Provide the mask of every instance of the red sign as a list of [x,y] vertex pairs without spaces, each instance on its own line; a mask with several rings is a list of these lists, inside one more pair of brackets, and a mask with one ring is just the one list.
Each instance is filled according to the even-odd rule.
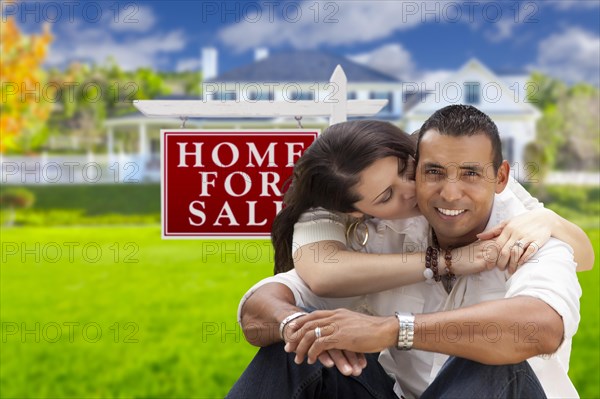
[[226,238],[269,237],[274,216],[281,210],[283,193],[296,161],[319,134],[319,130],[283,130],[261,131],[239,130],[233,131],[161,130],[161,158],[162,238]]

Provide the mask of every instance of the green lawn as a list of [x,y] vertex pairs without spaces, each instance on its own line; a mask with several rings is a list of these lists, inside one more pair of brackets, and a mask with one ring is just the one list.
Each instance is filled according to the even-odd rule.
[[[105,227],[25,227],[2,230],[0,282],[0,319],[2,326],[0,361],[0,398],[169,397],[222,398],[256,352],[246,343],[236,323],[236,311],[239,298],[253,283],[272,273],[272,253],[268,241],[161,241],[159,228],[154,226],[124,227],[109,226]],[[599,316],[599,266],[596,260],[595,271],[579,274],[583,289],[581,326],[573,344],[570,374],[582,397],[599,398],[600,341]],[[588,231],[594,242],[598,259],[599,229]]]
[[[222,398],[254,354],[256,349],[246,343],[235,320],[238,300],[251,284],[272,273],[272,259],[268,242],[220,241],[161,241],[159,227],[108,227],[104,228],[16,228],[2,231],[2,267],[0,273],[2,340],[0,379],[2,398],[163,397]],[[223,263],[218,249],[233,249]],[[30,251],[22,260],[23,249]],[[59,332],[63,337],[53,343]],[[14,245],[26,246],[15,251]],[[57,260],[60,246],[63,255]],[[74,249],[70,259],[69,247]]]

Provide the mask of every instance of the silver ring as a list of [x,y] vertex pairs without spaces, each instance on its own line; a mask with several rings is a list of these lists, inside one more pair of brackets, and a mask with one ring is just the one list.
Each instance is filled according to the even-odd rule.
[[316,338],[319,339],[321,336],[321,328],[317,326],[314,330]]
[[518,240],[514,242],[513,247],[515,247],[515,246],[520,248],[524,245],[523,244],[520,240]]

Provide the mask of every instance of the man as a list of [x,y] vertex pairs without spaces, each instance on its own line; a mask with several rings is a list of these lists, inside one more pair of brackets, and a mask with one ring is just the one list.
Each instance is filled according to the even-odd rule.
[[[340,367],[365,363],[352,354],[383,351],[381,362],[387,371],[394,373],[397,381],[395,392],[400,395],[430,397],[533,396],[570,397],[578,396],[567,375],[571,341],[579,321],[579,298],[581,294],[570,247],[552,238],[536,255],[513,275],[496,269],[447,281],[445,286],[450,292],[442,312],[406,314],[383,316],[371,316],[345,310],[316,311],[282,326],[287,340],[286,350],[296,352],[295,360],[300,363],[307,354],[311,366],[319,356],[329,363],[328,353]],[[524,210],[511,194],[503,192],[508,181],[509,167],[507,161],[502,161],[500,139],[495,124],[484,114],[470,106],[450,106],[436,112],[423,126],[419,134],[416,181],[419,207],[432,227],[430,243],[442,251],[474,242],[478,233]],[[279,323],[298,310],[294,304],[324,309],[332,309],[346,304],[312,296],[292,274],[288,276],[276,276],[254,291],[241,308],[242,324],[248,339],[266,345],[278,339],[268,334],[267,323]],[[371,392],[383,378],[376,366],[368,366],[369,375],[362,376],[361,388],[373,398],[390,392]],[[407,309],[392,291],[367,296],[369,305],[396,303],[398,311]],[[342,382],[326,380],[322,375],[313,379],[335,386],[332,392],[342,397],[346,392]],[[423,299],[428,296],[423,284],[419,289]],[[440,371],[448,355],[453,356]],[[438,283],[429,289],[442,289]],[[339,350],[347,350],[345,359]],[[439,267],[452,266],[449,258],[447,264]],[[248,337],[259,332],[261,337]]]

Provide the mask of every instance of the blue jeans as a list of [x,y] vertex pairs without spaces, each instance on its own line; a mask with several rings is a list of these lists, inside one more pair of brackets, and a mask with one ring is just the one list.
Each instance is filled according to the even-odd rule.
[[501,399],[522,398],[547,398],[538,379],[530,366],[526,361],[513,365],[491,366],[462,358],[450,357],[446,362],[434,380],[419,398],[423,399],[478,398],[497,398]]
[[305,362],[299,366],[294,361],[294,353],[285,353],[283,343],[278,343],[267,347],[260,348],[257,354],[227,395],[228,399],[289,399],[329,398],[358,399],[366,398],[389,399],[398,399],[393,390],[394,380],[388,376],[377,360],[377,354],[366,354],[367,366],[358,377],[346,377],[335,368],[327,368],[319,362],[310,365]]
[[[366,354],[367,366],[359,377],[346,377],[334,368],[326,368],[318,362],[312,365],[305,363],[298,365],[294,363],[294,354],[288,354],[283,349],[283,342],[261,348],[248,367],[227,395],[228,399],[297,399],[320,398],[361,399],[365,398],[386,399],[398,399],[393,390],[394,381],[387,374],[378,362],[376,354]],[[457,398],[511,398],[546,398],[540,383],[528,363],[524,362],[514,365],[492,366],[485,365],[466,359],[451,357],[445,364],[436,378],[423,394],[420,399]]]

